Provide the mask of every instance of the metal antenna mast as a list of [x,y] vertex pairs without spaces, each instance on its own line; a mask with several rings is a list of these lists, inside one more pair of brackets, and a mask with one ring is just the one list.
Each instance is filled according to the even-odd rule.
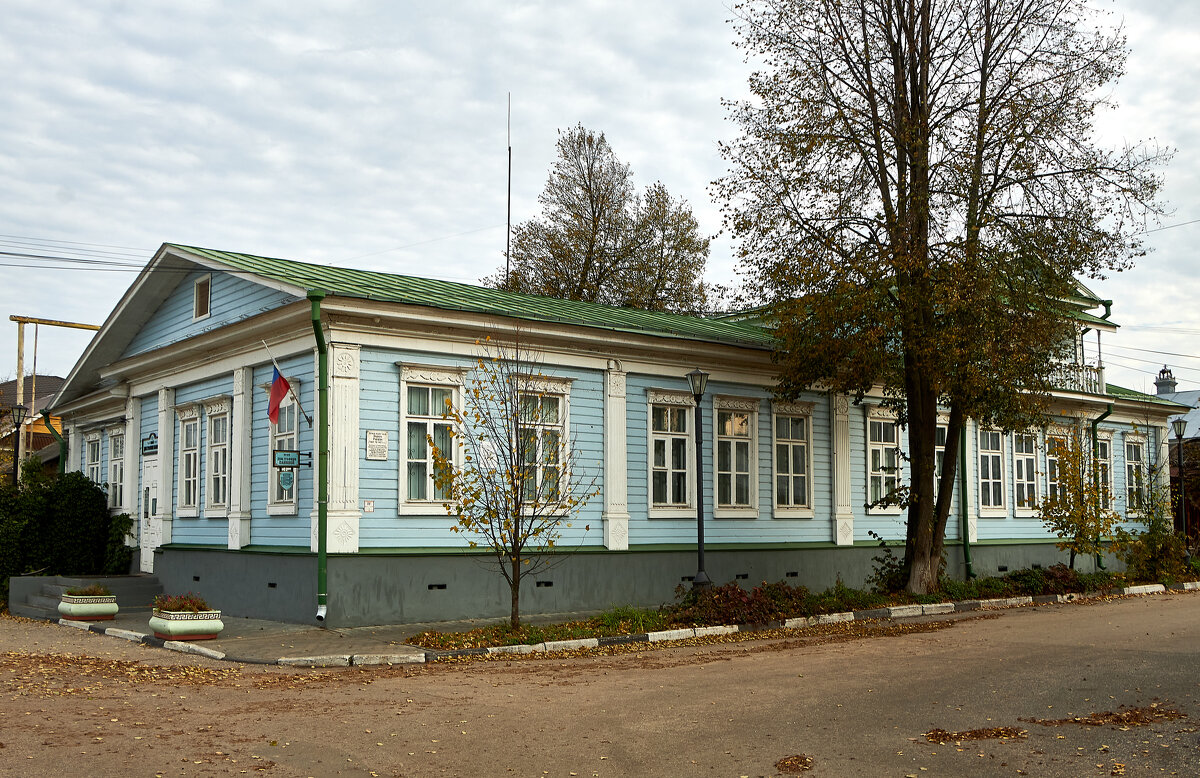
[[508,92],[508,121],[507,125],[508,139],[508,170],[507,193],[506,238],[506,265],[505,286],[509,287],[510,269],[511,220],[512,155],[511,136],[511,92]]

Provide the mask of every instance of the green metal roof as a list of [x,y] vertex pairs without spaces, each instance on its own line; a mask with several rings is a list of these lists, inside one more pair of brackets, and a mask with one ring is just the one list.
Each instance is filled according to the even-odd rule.
[[1149,403],[1171,407],[1190,408],[1189,406],[1161,397],[1140,392],[1108,383],[1106,383],[1106,394],[1121,399]]
[[319,289],[336,296],[427,306],[442,309],[495,314],[530,320],[571,324],[618,331],[771,349],[773,340],[768,330],[752,324],[678,314],[655,312],[510,292],[460,283],[380,272],[333,267],[176,244],[164,244],[169,247],[210,259],[234,269],[308,289]]

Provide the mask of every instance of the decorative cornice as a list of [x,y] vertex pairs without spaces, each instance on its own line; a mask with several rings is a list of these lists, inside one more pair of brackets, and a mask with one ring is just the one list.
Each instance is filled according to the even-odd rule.
[[538,375],[520,374],[513,376],[518,391],[535,391],[540,393],[570,395],[572,379],[560,377],[553,377]]
[[779,402],[772,402],[772,409],[774,413],[788,415],[812,415],[815,407],[815,403],[806,401]]
[[459,386],[463,385],[463,375],[466,369],[441,366],[413,364],[409,363],[397,363],[401,369],[401,380],[405,382],[415,382],[435,384],[446,384]]
[[863,406],[868,417],[894,421],[898,418],[896,411],[879,404],[868,403],[864,403]]
[[201,402],[207,415],[216,415],[228,413],[231,407],[232,396],[227,395],[219,395],[203,399]]
[[172,408],[181,420],[189,420],[199,417],[200,403],[196,402],[189,402],[180,404],[173,405]]
[[675,390],[648,389],[647,394],[649,402],[653,404],[684,405],[691,406],[695,404],[694,397],[690,392]]
[[757,399],[742,397],[719,395],[715,395],[713,399],[715,408],[725,410],[739,410],[752,412],[756,412],[760,409],[761,401]]

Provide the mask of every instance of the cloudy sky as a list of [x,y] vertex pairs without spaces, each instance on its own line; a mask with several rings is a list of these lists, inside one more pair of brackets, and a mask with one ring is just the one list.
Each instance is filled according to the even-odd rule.
[[[508,94],[512,95],[513,222],[534,216],[559,130],[578,123],[605,132],[617,156],[631,165],[639,187],[658,180],[692,204],[704,232],[717,234],[721,220],[707,185],[725,170],[715,146],[733,133],[720,100],[743,96],[748,69],[735,46],[728,5],[720,0],[592,0],[588,2],[454,2],[421,4],[363,0],[327,3],[298,0],[211,2],[5,0],[0,35],[0,279],[0,378],[15,376],[16,328],[8,314],[100,324],[159,244],[173,242],[317,262],[474,282],[503,263]],[[1113,89],[1119,110],[1100,119],[1104,141],[1113,145],[1152,138],[1179,151],[1168,170],[1165,194],[1173,212],[1146,240],[1155,250],[1133,270],[1089,285],[1115,302],[1114,317],[1123,329],[1103,342],[1110,381],[1153,392],[1153,375],[1164,362],[1172,365],[1183,389],[1200,387],[1200,271],[1191,253],[1200,230],[1200,111],[1192,92],[1200,80],[1200,18],[1187,0],[1122,0],[1102,4],[1126,27],[1131,47],[1127,76]],[[38,372],[67,375],[91,334],[41,327]],[[731,242],[716,238],[708,278],[725,284],[736,280]],[[33,332],[28,328],[25,367],[31,368]]]

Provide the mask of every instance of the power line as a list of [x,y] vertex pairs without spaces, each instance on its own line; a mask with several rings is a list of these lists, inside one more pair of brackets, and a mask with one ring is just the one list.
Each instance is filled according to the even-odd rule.
[[1200,219],[1195,219],[1187,221],[1164,226],[1144,231],[1143,234],[1147,234],[1189,225],[1200,222]]

